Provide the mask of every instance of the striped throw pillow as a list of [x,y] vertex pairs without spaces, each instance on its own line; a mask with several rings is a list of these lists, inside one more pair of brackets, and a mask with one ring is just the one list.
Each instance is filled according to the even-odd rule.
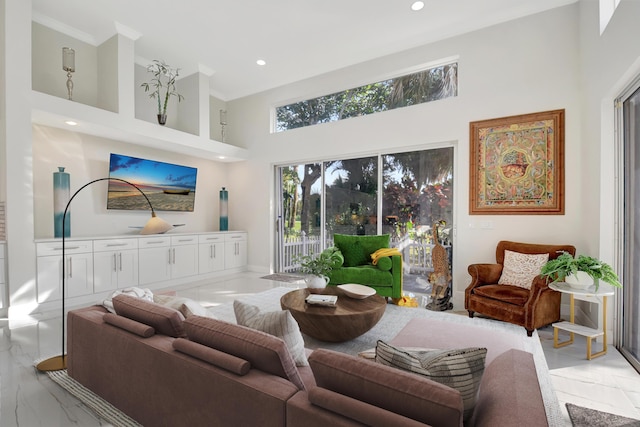
[[284,341],[297,366],[308,366],[308,363],[304,346],[304,341],[297,322],[288,310],[261,313],[259,308],[236,300],[234,303],[234,308],[237,324],[244,326],[270,334],[280,338]]
[[409,351],[396,347],[379,340],[376,347],[376,362],[425,376],[429,379],[455,389],[459,391],[463,400],[465,421],[470,419],[474,409],[478,390],[484,369],[487,349],[478,347],[446,350]]

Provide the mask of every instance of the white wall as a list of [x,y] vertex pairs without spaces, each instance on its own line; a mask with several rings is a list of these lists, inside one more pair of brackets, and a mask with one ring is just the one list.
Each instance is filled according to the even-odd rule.
[[[578,4],[569,6],[510,22],[372,61],[256,95],[228,102],[229,115],[235,118],[229,137],[250,150],[253,158],[247,163],[230,165],[230,180],[237,189],[229,195],[238,203],[230,213],[250,235],[249,264],[269,269],[273,259],[273,164],[294,163],[309,160],[346,157],[363,153],[389,152],[453,141],[457,144],[455,168],[455,228],[453,269],[454,303],[458,309],[463,307],[463,292],[470,280],[466,270],[468,263],[495,261],[495,244],[502,239],[540,243],[572,243],[580,249],[589,246],[590,235],[584,231],[585,212],[598,210],[598,200],[584,190],[582,171],[589,173],[580,156],[584,142],[581,135],[581,105],[578,30]],[[472,216],[468,215],[469,171],[469,122],[479,120],[562,108],[566,110],[565,164],[566,182],[566,215],[528,215]],[[270,110],[274,105],[324,94],[379,80],[384,77],[428,62],[452,56],[459,56],[459,97],[352,119],[274,134],[270,134]],[[493,222],[494,229],[478,229],[480,220]]]
[[[175,232],[192,232],[215,231],[219,229],[219,187],[226,184],[227,164],[162,151],[74,132],[34,124],[33,131],[34,226],[36,239],[53,237],[53,173],[62,165],[70,175],[72,193],[91,180],[109,176],[109,154],[114,153],[189,166],[197,168],[197,182],[194,212],[171,212],[159,211],[158,215],[172,224],[185,223],[184,227],[177,228]],[[96,236],[108,236],[140,233],[129,226],[143,226],[149,217],[147,212],[139,211],[106,210],[107,192],[107,182],[100,182],[84,189],[71,204],[71,237]]]
[[[589,199],[597,200],[599,205],[595,209],[591,203],[585,204],[583,211],[588,220],[588,233],[591,237],[585,252],[589,254],[599,254],[600,258],[610,263],[621,273],[621,258],[622,228],[618,210],[623,206],[617,196],[623,179],[622,170],[617,168],[615,161],[620,147],[616,145],[614,100],[640,75],[640,28],[638,21],[640,14],[640,2],[633,0],[622,0],[616,10],[604,33],[600,36],[598,25],[599,20],[597,2],[581,1],[580,6],[580,27],[581,67],[583,71],[582,133],[584,149],[581,154],[581,160],[585,166],[581,176],[584,181],[584,190]],[[615,299],[611,298],[608,323],[610,331],[615,328],[621,312],[614,303]],[[585,312],[595,324],[597,320],[596,310],[584,307]],[[634,285],[622,277],[623,286]],[[623,293],[617,292],[618,298]]]

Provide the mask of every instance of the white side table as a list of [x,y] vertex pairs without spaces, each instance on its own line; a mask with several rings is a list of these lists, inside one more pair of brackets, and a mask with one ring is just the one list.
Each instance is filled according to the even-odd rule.
[[[607,297],[614,295],[614,291],[609,285],[601,284],[596,292],[595,285],[585,289],[573,288],[563,282],[558,282],[549,284],[549,288],[570,295],[570,322],[564,321],[552,324],[554,331],[554,348],[560,348],[574,343],[574,333],[585,336],[587,340],[586,358],[589,360],[607,353],[607,328],[606,324],[607,312]],[[602,304],[602,329],[595,329],[580,325],[574,324],[575,316],[574,300],[577,299]],[[592,340],[603,335],[603,348],[600,352],[592,353]],[[562,342],[558,342],[558,330],[564,330],[570,332],[570,338],[566,341]]]

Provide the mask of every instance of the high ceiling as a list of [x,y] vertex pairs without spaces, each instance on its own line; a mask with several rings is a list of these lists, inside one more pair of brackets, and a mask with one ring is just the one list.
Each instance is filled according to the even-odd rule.
[[[199,70],[211,74],[211,93],[224,100],[230,100],[452,36],[568,4],[578,0],[424,0],[425,8],[416,12],[411,10],[412,0],[92,0],[32,0],[34,20],[97,46],[115,34],[117,29],[133,38],[138,36],[135,47],[138,62],[145,65],[152,59],[163,59],[172,66],[180,68],[183,77]],[[267,62],[261,67],[255,63],[259,58]]]

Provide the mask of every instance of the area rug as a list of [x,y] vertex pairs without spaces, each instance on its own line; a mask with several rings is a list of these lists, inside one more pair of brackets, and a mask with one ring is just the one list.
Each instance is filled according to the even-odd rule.
[[[556,394],[554,392],[549,371],[537,331],[531,337],[527,337],[524,328],[503,322],[479,318],[471,319],[467,317],[445,312],[438,312],[427,310],[423,308],[411,308],[388,304],[381,320],[369,331],[356,339],[343,343],[331,343],[323,342],[304,335],[305,345],[308,349],[324,348],[355,355],[360,352],[375,347],[378,340],[388,341],[395,337],[404,326],[413,318],[431,318],[456,323],[466,323],[491,329],[500,334],[509,334],[513,336],[514,343],[518,342],[521,348],[533,354],[549,425],[554,426],[564,425],[564,421]],[[263,311],[272,311],[281,310],[279,301],[282,295],[292,290],[288,288],[278,287],[260,293],[244,296],[238,299],[246,303],[258,306]],[[219,319],[235,323],[235,316],[232,304],[223,304],[207,310]]]
[[637,420],[617,415],[599,411],[575,405],[567,402],[566,405],[573,427],[640,427],[640,420]]
[[86,406],[90,409],[99,417],[115,427],[141,427],[141,425],[131,418],[97,395],[68,376],[66,369],[64,370],[47,372],[47,375],[56,383],[78,399]]
[[276,274],[272,274],[261,277],[263,279],[282,282],[291,283],[304,280],[304,277],[296,275],[284,273],[274,273]]

